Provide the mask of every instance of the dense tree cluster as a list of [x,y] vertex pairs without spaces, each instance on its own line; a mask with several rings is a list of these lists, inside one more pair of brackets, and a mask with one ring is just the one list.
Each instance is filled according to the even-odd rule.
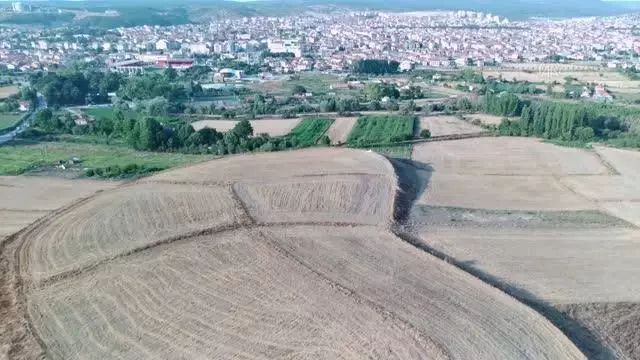
[[584,141],[595,137],[607,139],[621,137],[628,129],[626,123],[627,118],[640,118],[640,110],[627,107],[596,103],[571,103],[555,101],[525,101],[512,94],[502,94],[501,96],[489,95],[485,97],[484,106],[484,111],[498,115],[507,116],[520,116],[519,120],[504,120],[498,130],[504,135],[533,136],[567,141],[574,140]]
[[352,71],[357,74],[365,74],[378,75],[393,74],[399,72],[399,62],[395,61],[390,61],[378,59],[363,59],[355,62],[352,67]]
[[[62,72],[36,73],[30,76],[30,81],[33,86],[41,92],[50,106],[75,105],[83,105],[89,103],[102,103],[108,101],[108,93],[113,92],[118,90],[125,79],[120,74],[111,72],[89,72],[85,73],[73,71],[71,72]],[[31,99],[35,93],[31,93]]]

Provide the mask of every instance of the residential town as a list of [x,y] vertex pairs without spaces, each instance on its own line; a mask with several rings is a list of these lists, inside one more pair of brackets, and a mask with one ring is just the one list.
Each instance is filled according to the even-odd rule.
[[11,70],[25,71],[54,68],[73,61],[96,62],[125,72],[138,72],[149,66],[189,67],[193,64],[214,64],[211,59],[224,59],[256,65],[273,74],[307,71],[345,71],[357,59],[374,58],[399,61],[401,70],[424,67],[444,68],[468,66],[498,66],[508,63],[556,62],[588,62],[612,68],[634,66],[639,63],[640,35],[637,25],[640,16],[636,14],[607,17],[576,18],[559,20],[535,19],[516,21],[486,13],[466,11],[450,11],[399,13],[352,11],[326,14],[306,13],[299,16],[230,18],[222,21],[164,27],[150,26],[111,29],[99,32],[75,33],[65,28],[26,31],[22,28],[4,27],[0,35],[0,64]]

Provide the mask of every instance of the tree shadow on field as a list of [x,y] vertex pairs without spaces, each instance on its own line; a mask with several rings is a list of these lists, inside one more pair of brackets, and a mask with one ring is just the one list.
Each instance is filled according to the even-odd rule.
[[397,225],[404,225],[411,218],[411,211],[415,202],[423,193],[426,189],[429,183],[434,170],[431,165],[416,161],[406,159],[388,158],[393,166],[397,176],[399,188],[397,192],[395,201],[394,218]]
[[608,348],[590,331],[576,320],[561,312],[551,304],[539,298],[534,294],[523,288],[509,284],[505,280],[485,272],[478,268],[474,260],[460,261],[431,246],[423,239],[416,235],[412,220],[412,210],[416,201],[428,187],[432,175],[435,170],[431,165],[416,161],[396,158],[388,158],[395,170],[399,186],[395,201],[394,218],[395,222],[394,231],[398,237],[418,248],[451,264],[492,286],[497,288],[519,300],[545,317],[570,339],[587,358],[599,360],[614,360],[618,357]]

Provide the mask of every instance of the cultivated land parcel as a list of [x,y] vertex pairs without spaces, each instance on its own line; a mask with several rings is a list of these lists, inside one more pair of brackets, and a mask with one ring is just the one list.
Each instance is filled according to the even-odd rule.
[[[17,359],[44,357],[54,359],[208,358],[541,359],[637,359],[640,289],[633,280],[640,277],[639,183],[640,153],[599,147],[591,150],[564,148],[527,138],[481,138],[423,143],[388,152],[405,160],[389,159],[372,152],[342,148],[316,148],[294,151],[231,156],[168,171],[125,184],[59,180],[32,192],[25,191],[49,180],[40,178],[2,178],[6,212],[0,261],[1,273],[0,354]],[[346,139],[345,130],[332,130],[340,120],[308,119],[297,124],[301,134],[313,134],[308,143],[331,131]],[[370,139],[389,123],[361,124],[360,138]],[[408,120],[399,120],[392,128],[402,132]]]
[[391,163],[376,153],[346,149],[314,149],[301,151],[229,157],[167,172],[103,192],[49,215],[3,243],[3,285],[10,315],[2,318],[3,340],[15,358],[31,358],[42,354],[52,359],[175,358],[202,356],[209,358],[329,358],[532,359],[547,358],[580,359],[586,358],[553,324],[520,302],[461,270],[399,239],[392,231],[396,209],[397,178]]

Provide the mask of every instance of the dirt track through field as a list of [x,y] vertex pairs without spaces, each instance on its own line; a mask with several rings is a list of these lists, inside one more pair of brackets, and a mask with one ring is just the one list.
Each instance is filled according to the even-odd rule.
[[342,144],[346,142],[349,133],[357,121],[358,117],[337,117],[328,130],[327,134],[331,140],[331,144]]
[[[15,292],[8,308],[14,314],[11,334],[32,333],[51,359],[164,358],[294,358],[298,359],[339,358],[407,359],[411,358],[452,359],[585,359],[575,346],[546,319],[500,291],[446,263],[403,242],[389,231],[394,209],[393,193],[398,186],[392,165],[378,154],[344,149],[313,149],[305,151],[231,157],[167,172],[101,194],[49,216],[12,238],[3,259],[10,290]],[[30,337],[8,337],[15,358],[29,358],[38,350],[28,343]],[[22,313],[32,324],[14,316]],[[276,213],[287,219],[281,225]]]

